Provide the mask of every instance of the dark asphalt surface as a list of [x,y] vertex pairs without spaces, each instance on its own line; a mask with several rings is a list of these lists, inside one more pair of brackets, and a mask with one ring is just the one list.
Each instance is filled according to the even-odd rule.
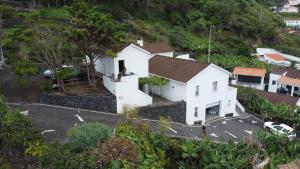
[[[11,105],[9,106],[18,111],[22,111],[29,110],[28,116],[32,119],[34,124],[38,129],[41,133],[47,130],[54,130],[56,131],[48,132],[44,133],[43,135],[47,141],[58,141],[63,143],[68,141],[67,133],[69,129],[81,123],[83,123],[75,116],[78,115],[86,122],[95,122],[95,121],[103,123],[113,128],[117,125],[116,124],[122,120],[122,116],[120,115],[100,112],[93,111],[79,110],[71,108],[65,108],[61,107],[51,106],[36,104],[23,104],[21,105]],[[171,123],[171,126],[167,134],[173,137],[198,139],[200,137],[201,133],[200,127],[196,127],[175,123]],[[144,120],[149,125],[151,130],[155,131],[159,131],[159,122],[151,120]]]
[[[29,110],[29,116],[33,121],[34,124],[40,132],[47,130],[56,130],[52,132],[47,132],[43,134],[46,140],[51,141],[68,142],[67,131],[71,128],[82,123],[76,116],[77,114],[86,122],[93,122],[97,121],[105,124],[113,128],[122,120],[122,115],[94,111],[80,110],[69,108],[37,104],[23,104],[21,105],[9,105],[14,109],[20,111]],[[253,116],[248,114],[244,114],[236,118],[220,118],[206,123],[207,133],[207,137],[208,137],[216,141],[225,141],[232,140],[237,143],[245,138],[252,138],[256,141],[255,134],[256,131],[262,128],[263,122]],[[172,137],[182,138],[197,139],[201,138],[202,131],[202,127],[196,126],[192,126],[176,123],[171,123],[170,129],[169,129],[167,134]],[[143,120],[149,125],[151,130],[155,131],[159,131],[159,122],[155,120]]]
[[231,140],[235,142],[237,142],[241,141],[245,138],[246,139],[253,139],[253,141],[256,141],[255,132],[261,129],[262,129],[263,123],[262,121],[253,116],[248,114],[245,114],[241,116],[236,118],[221,119],[207,123],[207,136],[217,141],[226,141]]

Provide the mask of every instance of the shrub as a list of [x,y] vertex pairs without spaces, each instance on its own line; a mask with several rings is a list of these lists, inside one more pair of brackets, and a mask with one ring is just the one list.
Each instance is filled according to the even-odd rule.
[[112,129],[105,125],[97,122],[92,122],[94,123],[85,123],[71,129],[70,130],[68,134],[70,136],[72,143],[76,147],[84,149],[90,149],[94,146],[99,142],[103,142],[111,135],[112,131]]
[[135,146],[127,139],[122,138],[118,137],[111,137],[106,141],[102,144],[100,143],[96,146],[92,152],[92,153],[95,157],[97,162],[97,165],[101,168],[102,168],[108,165],[113,161],[117,160],[118,161],[127,161],[132,165],[130,166],[134,166],[137,164],[138,158],[137,150]]
[[53,84],[51,82],[47,81],[43,82],[41,85],[41,89],[46,92],[48,93],[52,91],[53,91],[53,85],[52,87]]

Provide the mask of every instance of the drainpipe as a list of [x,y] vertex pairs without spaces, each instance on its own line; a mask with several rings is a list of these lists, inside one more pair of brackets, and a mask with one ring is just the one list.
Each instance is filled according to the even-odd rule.
[[292,86],[291,92],[291,96],[295,95],[294,94],[294,88],[296,87]]

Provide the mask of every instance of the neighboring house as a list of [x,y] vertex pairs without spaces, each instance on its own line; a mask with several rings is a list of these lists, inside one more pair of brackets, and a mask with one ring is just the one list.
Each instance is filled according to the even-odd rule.
[[287,4],[286,6],[285,4],[279,12],[282,13],[298,13],[299,11],[298,7],[294,5]]
[[[197,121],[205,122],[209,115],[224,117],[226,115],[230,115],[237,116],[236,109],[236,102],[237,89],[232,87],[228,86],[229,77],[231,73],[213,64],[202,64],[189,58],[189,55],[182,55],[177,58],[173,58],[173,49],[168,45],[164,43],[143,43],[143,41],[139,41],[139,45],[133,44],[129,45],[119,52],[115,58],[105,57],[98,60],[95,65],[97,72],[103,74],[103,82],[105,87],[117,97],[117,112],[122,114],[124,106],[135,107],[140,107],[153,104],[153,98],[149,95],[149,91],[170,101],[186,101],[186,123],[190,125]],[[139,82],[139,78],[151,76],[157,76],[169,80],[166,85],[159,87],[143,86],[149,89],[144,92],[140,89]]]
[[232,84],[235,85],[241,86],[254,88],[260,90],[264,90],[265,86],[264,84],[264,80],[266,73],[266,69],[257,68],[239,67],[235,67],[233,73],[233,78],[231,81]]
[[276,54],[277,53],[273,54],[269,54],[257,55],[258,59],[258,60],[274,65],[278,66],[289,67],[291,64],[291,62],[280,54]]
[[296,28],[300,28],[300,19],[290,18],[284,18],[284,23],[285,21],[286,26]]
[[292,69],[284,69],[276,68],[278,69],[274,69],[270,74],[269,82],[269,86],[268,91],[270,92],[277,93],[281,93],[293,96],[300,97],[300,70]]
[[257,48],[256,50],[257,54],[255,55],[260,56],[268,54],[278,54],[288,60],[286,60],[286,61],[298,63],[300,63],[300,58],[295,56],[290,55],[282,53],[274,49],[268,48]]
[[186,116],[187,124],[192,124],[196,121],[200,121],[205,122],[210,116],[218,116],[223,117],[227,114],[231,114],[234,116],[238,115],[235,110],[236,102],[237,89],[229,86],[228,84],[231,73],[213,64],[205,64],[190,60],[173,58],[161,56],[155,56],[150,59],[150,68],[149,70],[150,76],[158,76],[169,80],[167,85],[159,87],[152,87],[150,90],[154,93],[167,99],[173,101],[177,101],[184,100],[186,103]]

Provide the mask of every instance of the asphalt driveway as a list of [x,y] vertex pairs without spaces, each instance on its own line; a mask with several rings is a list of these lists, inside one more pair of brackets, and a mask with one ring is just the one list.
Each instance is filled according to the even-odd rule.
[[[103,123],[113,128],[115,127],[117,123],[121,121],[123,118],[121,115],[102,112],[83,110],[78,110],[78,109],[62,107],[49,105],[37,104],[10,104],[9,106],[18,111],[23,111],[28,110],[28,115],[32,120],[34,124],[43,135],[47,141],[51,142],[54,141],[64,142],[68,142],[67,134],[69,129],[75,126],[85,122],[95,122],[95,121]],[[199,139],[201,136],[201,127],[197,126],[189,126],[182,124],[172,122],[167,134],[172,137],[182,138]],[[148,124],[151,130],[155,131],[159,131],[159,121],[155,120],[150,120],[144,119],[144,122]]]

